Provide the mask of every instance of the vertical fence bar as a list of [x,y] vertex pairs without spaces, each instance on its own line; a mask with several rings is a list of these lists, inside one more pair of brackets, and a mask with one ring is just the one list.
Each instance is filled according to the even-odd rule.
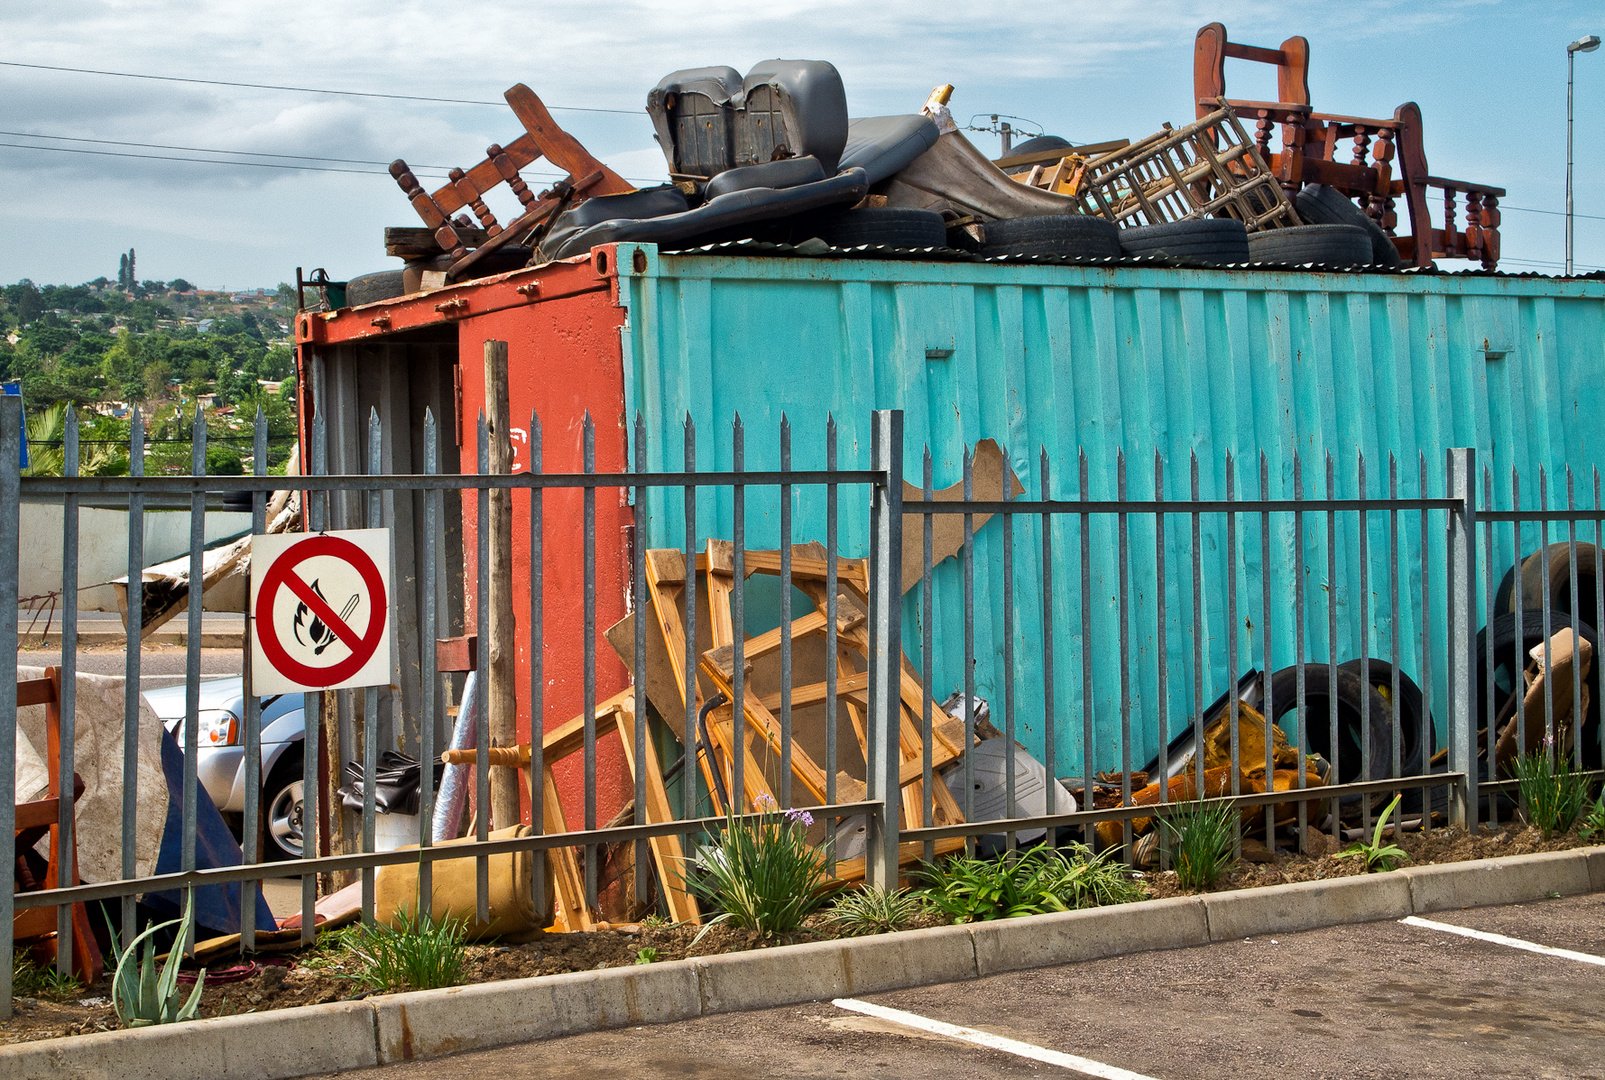
[[[1301,456],[1295,446],[1292,457],[1294,513],[1293,517],[1294,535],[1295,715],[1297,719],[1297,754],[1298,786],[1301,791],[1307,788],[1308,718],[1306,680],[1306,638],[1304,532],[1303,510],[1299,506],[1304,497]],[[1309,803],[1301,799],[1298,804],[1298,825],[1299,851],[1307,851]]]
[[[1081,638],[1080,642],[1082,695],[1082,783],[1081,809],[1090,810],[1096,805],[1093,790],[1096,767],[1096,754],[1092,682],[1092,657],[1090,545],[1091,514],[1084,508],[1080,513],[1080,598]],[[1088,462],[1083,446],[1078,455],[1079,498],[1084,505],[1090,500]],[[1083,843],[1090,848],[1096,843],[1095,826],[1089,821],[1084,827]],[[967,789],[973,788],[973,778],[967,775]],[[966,535],[966,549],[970,545]]]
[[868,797],[881,803],[880,813],[870,815],[866,850],[866,881],[887,890],[896,889],[898,870],[900,739],[901,627],[900,609],[901,581],[903,411],[877,410],[873,415],[872,469],[884,474],[876,483],[871,507],[870,686]]
[[[596,758],[596,550],[595,532],[596,512],[596,488],[588,486],[583,489],[583,560],[584,602],[583,620],[584,696],[583,758],[585,794],[584,807],[584,826],[587,831],[597,829]],[[599,847],[588,844],[585,850],[585,902],[594,910],[598,904]],[[595,474],[595,427],[587,409],[582,420],[583,471],[588,476]],[[636,813],[645,818],[645,807],[637,803]]]
[[[746,799],[744,765],[746,742],[744,705],[745,700],[745,486],[737,480],[732,489],[733,523],[733,584],[731,594],[731,610],[733,646],[732,697],[732,780],[730,796],[733,805],[743,811],[754,809]],[[735,413],[732,427],[732,470],[739,475],[744,469],[744,429],[740,416]],[[712,565],[710,559],[709,570],[711,585]],[[688,661],[688,666],[696,666],[693,659]],[[713,595],[710,587],[710,604]]]
[[[964,746],[967,751],[975,744],[974,614],[973,515],[968,512],[968,506],[973,500],[973,458],[970,448],[965,445],[962,461],[962,488],[966,511],[962,518],[964,543],[962,555],[963,583],[963,672]],[[974,791],[975,787],[973,755],[967,752],[963,755],[964,785],[965,794],[963,808],[966,821],[974,820]],[[974,837],[966,837],[966,854],[974,853]]]
[[[1042,643],[1044,740],[1044,758],[1048,774],[1046,813],[1050,815],[1058,813],[1057,796],[1058,791],[1056,753],[1057,718],[1055,705],[1053,572],[1052,515],[1046,512],[1041,515],[1042,546],[1041,585],[1043,639]],[[1044,502],[1051,500],[1050,461],[1046,448],[1040,448],[1040,471],[1041,497]],[[1058,828],[1049,826],[1045,840],[1049,847],[1057,847]],[[925,563],[928,569],[931,561],[930,528],[927,524],[926,533],[927,539]],[[931,499],[930,470],[926,466],[925,499]],[[932,649],[928,630],[924,654],[929,658]],[[930,609],[930,592],[928,583],[925,600],[926,610]],[[926,856],[927,861],[935,857],[933,852]]]
[[[485,841],[489,836],[490,795],[488,750],[491,746],[489,723],[490,672],[489,579],[490,490],[480,485],[477,489],[475,610],[477,631],[477,684],[479,692],[476,701],[476,778],[474,812],[476,841]],[[489,879],[487,856],[476,857],[476,915],[480,922],[489,922],[488,905]],[[490,472],[489,434],[486,416],[482,408],[477,415],[476,436],[476,472],[482,475]]]
[[[681,772],[683,816],[687,819],[697,817],[696,777],[701,734],[698,723],[698,680],[696,672],[697,641],[696,636],[697,590],[696,562],[697,530],[697,488],[694,482],[687,482],[683,495],[684,564],[683,569],[683,649],[685,688],[684,743],[687,757]],[[688,474],[696,472],[695,422],[687,410],[683,426],[683,471]],[[691,833],[686,833],[683,841],[689,850]],[[712,759],[712,747],[705,747],[707,751]]]
[[[1420,635],[1420,688],[1422,692],[1422,714],[1426,725],[1431,724],[1431,655],[1430,636],[1426,629],[1430,620],[1430,561],[1427,556],[1429,548],[1429,512],[1423,507],[1420,513],[1421,601],[1420,607],[1422,631]],[[1419,453],[1420,494],[1423,499],[1428,498],[1429,486],[1425,451]],[[1431,789],[1423,789],[1423,830],[1430,829],[1431,809],[1430,799]],[[1422,745],[1430,746],[1430,742]]]
[[1203,798],[1205,794],[1204,742],[1203,711],[1206,707],[1203,695],[1204,673],[1204,657],[1203,642],[1201,516],[1196,506],[1200,499],[1200,473],[1196,451],[1190,451],[1190,492],[1194,508],[1191,514],[1193,687],[1192,721],[1194,730],[1193,757],[1195,776],[1195,797]]
[[[203,631],[204,552],[205,546],[205,492],[196,492],[191,496],[187,608],[186,675],[182,816],[181,869],[187,872],[195,869],[198,813],[198,724],[201,666],[200,644]],[[197,403],[192,434],[192,469],[195,476],[205,475],[207,435],[204,412]],[[174,944],[187,955],[193,950],[194,932],[192,925],[184,942]],[[187,899],[194,894],[186,890]]]
[[[633,505],[631,542],[633,635],[634,727],[634,797],[639,821],[647,821],[647,763],[646,626],[650,613],[646,595],[645,564],[646,520],[645,497],[648,489],[638,483],[632,490]],[[638,840],[634,845],[636,900],[643,905],[649,903],[650,847],[646,840]],[[637,410],[633,433],[633,469],[638,478],[644,478],[646,467],[646,427],[641,413]],[[532,721],[532,745],[539,741],[539,723]],[[683,768],[694,768],[690,752],[684,756]],[[536,797],[532,772],[531,794],[532,802]],[[538,489],[531,488],[531,499],[538,498]],[[694,740],[687,738],[685,745],[690,749]],[[538,639],[532,639],[531,648],[538,647]]]
[[[1581,682],[1582,677],[1580,664],[1576,660],[1579,653],[1579,620],[1578,611],[1580,603],[1577,555],[1576,517],[1568,516],[1568,555],[1570,599],[1569,610],[1571,616],[1572,646],[1574,661],[1572,665],[1573,763],[1574,768],[1582,769],[1582,729],[1585,721],[1578,716],[1578,704],[1582,701]],[[1569,463],[1566,467],[1567,507],[1569,514],[1576,514],[1574,473]]]
[[1474,589],[1476,555],[1474,543],[1476,516],[1475,487],[1475,449],[1456,448],[1449,450],[1449,496],[1462,504],[1450,511],[1448,584],[1449,644],[1449,711],[1448,734],[1450,771],[1464,773],[1464,780],[1455,787],[1450,820],[1475,833],[1478,809],[1476,743],[1476,721],[1472,696],[1473,650],[1476,616]]
[[[781,781],[780,806],[790,808],[792,801],[792,635],[792,485],[783,482],[780,486],[780,620],[781,632],[780,645],[781,685],[780,719],[781,731]],[[791,471],[791,431],[788,417],[783,412],[780,427],[780,468],[783,474]],[[833,770],[836,764],[830,761],[825,767]]]
[[[419,586],[423,595],[420,661],[421,689],[421,713],[419,726],[420,792],[420,849],[432,846],[434,809],[436,794],[434,766],[438,759],[436,747],[436,700],[438,681],[436,642],[438,638],[437,581],[438,574],[436,537],[440,524],[440,491],[428,489],[423,496],[423,537]],[[437,423],[432,408],[426,407],[423,430],[424,448],[424,474],[433,476],[439,472]],[[419,918],[432,918],[432,862],[422,861],[419,868]],[[537,878],[544,868],[544,859],[537,855],[533,860]],[[535,889],[536,910],[541,911],[542,889]],[[536,439],[536,432],[532,429],[531,439]]]
[[[1359,780],[1372,780],[1372,745],[1370,707],[1372,681],[1370,676],[1371,630],[1369,546],[1366,460],[1361,449],[1357,454],[1358,603],[1358,619],[1357,632],[1362,700],[1365,704],[1365,714],[1361,719],[1361,767]],[[1362,827],[1369,833],[1371,826],[1372,796],[1361,797]]]
[[[262,858],[259,845],[260,829],[261,753],[260,747],[261,721],[261,699],[254,693],[252,657],[255,626],[252,618],[245,618],[241,669],[244,673],[244,800],[242,832],[242,856],[245,864],[258,864]],[[256,906],[259,882],[242,883],[241,891],[242,916],[241,925],[241,955],[255,952]],[[268,436],[266,420],[259,404],[253,428],[253,475],[260,477],[268,475]],[[266,534],[266,491],[251,492],[252,512],[252,536],[260,536]]]
[[[1241,793],[1240,699],[1237,688],[1239,673],[1239,644],[1237,602],[1237,565],[1238,555],[1236,511],[1228,505],[1225,517],[1226,533],[1225,557],[1227,584],[1226,588],[1228,669],[1227,676],[1231,772],[1231,793],[1235,796]],[[1235,456],[1228,450],[1225,459],[1225,501],[1230,504],[1235,500]],[[1240,816],[1234,828],[1234,856],[1241,857],[1242,828]]]
[[[1518,694],[1521,683],[1520,673],[1526,662],[1523,656],[1524,629],[1526,605],[1523,595],[1522,552],[1522,529],[1519,473],[1513,465],[1511,470],[1512,510],[1517,515],[1512,522],[1513,547],[1515,560],[1513,576],[1512,611],[1515,617],[1514,634],[1512,649],[1512,666]],[[1525,749],[1527,745],[1525,710],[1519,699],[1515,713],[1517,728],[1517,745]],[[1501,779],[1495,774],[1494,766],[1490,763],[1489,780]]]
[[[1119,624],[1117,636],[1120,666],[1121,778],[1121,806],[1131,806],[1131,742],[1132,738],[1130,700],[1129,575],[1129,515],[1122,509],[1117,515],[1118,602],[1117,613]],[[1123,450],[1117,450],[1117,501],[1123,506],[1127,499],[1126,462]],[[1133,858],[1131,821],[1125,818],[1122,822],[1122,841],[1126,858],[1129,863]]]
[[[1154,516],[1156,581],[1155,585],[1157,682],[1156,709],[1158,768],[1156,777],[1150,777],[1149,782],[1158,781],[1158,801],[1162,804],[1168,801],[1169,783],[1169,752],[1168,711],[1169,683],[1167,641],[1168,628],[1166,567],[1163,459],[1157,448],[1154,455],[1154,472],[1153,487],[1156,510]],[[1160,844],[1165,845],[1166,831],[1160,826]],[[1050,793],[1055,785],[1049,784]]]
[[[827,483],[826,488],[826,588],[825,673],[826,693],[825,710],[826,738],[826,803],[833,805],[837,802],[837,685],[838,663],[837,636],[837,596],[838,574],[837,533],[838,489],[836,483]],[[833,415],[828,413],[826,429],[826,470],[833,473],[837,467],[837,430]],[[836,859],[835,834],[840,822],[832,818],[828,830],[827,872],[834,875]]]
[[[1549,550],[1550,522],[1548,518],[1547,470],[1541,465],[1539,471],[1540,512],[1538,556],[1541,568],[1541,624],[1543,660],[1542,666],[1545,673],[1543,701],[1544,729],[1544,752],[1552,766],[1555,762],[1555,738],[1552,665],[1550,638],[1552,626],[1552,589],[1549,568]],[[1518,638],[1518,668],[1526,662],[1520,657],[1521,643]],[[1527,752],[1523,743],[1522,752]]]
[[[1605,550],[1605,517],[1596,517],[1595,522],[1596,559],[1595,564],[1596,614],[1605,613],[1605,575],[1602,571],[1600,556]],[[1593,504],[1597,515],[1605,508],[1601,504],[1601,484],[1599,470],[1597,466],[1592,469],[1593,489]],[[1599,737],[1601,741],[1602,758],[1605,758],[1605,723],[1599,726]]]
[[[529,633],[528,642],[530,678],[531,756],[527,781],[529,791],[532,833],[544,834],[544,685],[544,489],[532,484],[530,491],[529,526]],[[533,480],[543,473],[543,436],[539,414],[532,409],[528,440],[528,470]],[[536,853],[532,865],[532,888],[535,911],[548,915],[546,889],[547,857]],[[636,543],[641,544],[641,532],[636,533]],[[691,764],[689,756],[685,767],[689,772]]]
[[[0,654],[10,659],[17,656],[18,577],[20,526],[20,461],[24,435],[21,397],[0,394],[0,569],[0,614]],[[0,888],[0,959],[13,957],[16,849],[14,797],[0,798],[0,866],[4,866],[4,884]],[[0,738],[0,792],[14,792],[16,776],[15,739],[17,716],[17,682],[13,658],[11,678],[0,678],[0,731],[13,733],[12,737]],[[0,963],[0,1020],[9,1020],[13,1013],[13,963]]]
[[[362,755],[363,783],[361,840],[363,853],[373,852],[376,847],[376,788],[379,724],[378,687],[368,686],[362,690],[364,718]],[[377,477],[382,471],[382,430],[377,410],[371,407],[368,428],[366,473],[370,477]],[[361,870],[362,918],[365,925],[371,925],[374,918],[375,888],[375,869],[369,865]],[[382,491],[375,486],[367,491],[367,526],[372,529],[383,528]],[[344,763],[335,763],[337,768]]]
[[[932,700],[933,634],[933,516],[928,507],[922,514],[921,634],[922,738],[922,825],[930,828],[934,823],[934,805],[932,748],[933,732]],[[922,463],[922,498],[927,504],[933,499],[933,461],[928,442],[924,448]],[[926,841],[921,855],[928,863],[935,860],[935,846],[933,841]]]
[[[319,807],[323,800],[320,794],[319,748],[323,729],[322,707],[324,696],[320,691],[303,694],[303,710],[305,718],[303,745],[301,842],[303,859],[317,858],[319,849]],[[318,888],[318,876],[314,871],[302,874],[302,944],[312,944],[316,935],[315,910]],[[327,474],[327,422],[319,402],[314,410],[310,454],[312,475],[322,476]],[[329,495],[324,492],[305,492],[310,532],[321,532],[326,528],[329,511]],[[330,812],[339,812],[339,807],[332,807]]]
[[[78,595],[79,529],[78,496],[68,494],[63,496],[62,622],[59,703],[60,716],[57,790],[60,794],[55,851],[59,860],[74,852],[74,794],[76,675],[78,640]],[[57,906],[56,971],[64,977],[72,974],[72,906]],[[75,410],[69,405],[66,411],[63,430],[63,476],[74,477],[79,474],[79,425]],[[58,877],[58,884],[72,884]]]
[[[1262,506],[1260,522],[1262,620],[1260,625],[1263,660],[1263,730],[1266,777],[1273,790],[1275,773],[1273,738],[1271,730],[1276,713],[1272,684],[1273,664],[1272,593],[1270,512]],[[1267,456],[1262,448],[1259,455],[1259,480],[1260,498],[1265,504],[1271,500]],[[1267,807],[1265,815],[1265,843],[1267,850],[1274,854],[1275,815],[1272,807]]]
[[[1390,658],[1391,666],[1390,699],[1392,706],[1392,748],[1391,775],[1395,777],[1403,776],[1402,745],[1404,738],[1401,699],[1401,650],[1399,638],[1400,615],[1399,524],[1398,512],[1396,504],[1399,496],[1396,454],[1389,452],[1389,499],[1392,504],[1389,511],[1389,542]],[[1423,772],[1428,754],[1425,743],[1420,743],[1423,755]],[[1395,818],[1396,831],[1403,814]]]
[[[1481,688],[1482,716],[1486,733],[1485,760],[1489,763],[1487,779],[1497,780],[1493,766],[1497,739],[1496,720],[1499,705],[1495,702],[1494,664],[1494,636],[1491,631],[1496,605],[1496,592],[1493,577],[1496,551],[1494,522],[1490,519],[1484,522],[1484,591],[1485,609],[1490,630],[1484,636],[1485,681]],[[1494,486],[1491,470],[1485,465],[1483,471],[1484,508],[1490,511],[1495,510]],[[1490,825],[1498,825],[1499,803],[1497,792],[1491,792],[1488,802],[1488,818]],[[1430,802],[1424,809],[1423,829],[1431,827]],[[1429,720],[1428,715],[1423,709],[1423,732]]]
[[[1003,550],[1002,560],[1003,588],[1003,643],[1005,744],[1008,749],[1005,759],[1005,816],[1012,819],[1017,816],[1015,740],[1015,631],[1013,581],[1013,513],[1006,512],[1001,515]],[[1013,476],[1010,465],[1010,455],[1005,451],[1001,456],[1001,499],[1008,502],[1012,497]],[[1006,848],[1012,851],[1016,848],[1017,836],[1012,830],[1005,835]]]
[[[1331,756],[1330,767],[1338,782],[1342,782],[1338,708],[1337,685],[1338,649],[1337,623],[1338,584],[1336,562],[1336,513],[1329,508],[1326,515],[1328,647],[1329,752]],[[1329,502],[1336,499],[1335,462],[1329,450],[1325,456],[1326,478],[1326,497]],[[1333,841],[1341,842],[1340,804],[1334,800],[1332,804],[1331,824]]]
[[[121,875],[124,880],[136,877],[135,840],[137,823],[138,759],[143,616],[144,520],[144,496],[136,491],[129,495],[127,557],[125,672],[122,772]],[[140,409],[130,408],[129,475],[133,479],[144,476],[144,430]],[[121,942],[131,942],[136,935],[136,896],[128,895],[121,900]],[[6,460],[0,457],[0,472],[4,471]]]

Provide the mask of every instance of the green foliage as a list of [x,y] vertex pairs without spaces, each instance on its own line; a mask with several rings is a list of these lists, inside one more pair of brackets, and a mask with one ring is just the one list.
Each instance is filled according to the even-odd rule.
[[635,965],[645,965],[657,962],[661,959],[661,951],[654,947],[648,946],[643,946],[637,950],[635,961]]
[[956,856],[935,864],[926,864],[919,874],[928,883],[923,893],[929,903],[955,923],[991,920],[1140,900],[1144,893],[1125,867],[1109,860],[1110,851],[1096,857],[1085,846],[1073,845],[1074,858],[1057,849],[1039,847],[990,860]]
[[702,934],[715,925],[726,922],[769,938],[794,931],[827,900],[834,888],[829,884],[821,854],[807,842],[806,829],[814,822],[807,810],[778,811],[772,799],[760,797],[757,814],[743,819],[732,815],[714,844],[700,847],[694,859],[695,872],[688,876],[687,885],[720,912],[706,923]]
[[53,965],[39,966],[30,956],[27,949],[16,949],[14,953],[12,990],[14,997],[33,997],[59,1002],[71,1001],[84,991],[83,984],[72,975],[59,973]]
[[930,909],[925,894],[902,889],[890,891],[877,886],[840,894],[831,907],[821,914],[824,925],[850,936],[884,933],[907,929],[914,919]]
[[1228,802],[1199,800],[1179,803],[1165,816],[1159,818],[1160,826],[1172,848],[1170,859],[1181,887],[1191,890],[1202,890],[1214,884],[1234,860],[1239,818],[1238,811]]
[[1580,829],[1580,837],[1585,840],[1597,837],[1605,837],[1605,791],[1592,803],[1583,817]]
[[466,957],[466,921],[402,914],[400,925],[379,924],[361,927],[348,939],[350,949],[363,963],[355,978],[358,983],[374,991],[442,988],[456,985],[462,980]]
[[[119,947],[115,931],[112,931],[112,951],[118,958],[112,985],[113,1007],[125,1027],[133,1028],[185,1021],[194,1017],[200,1003],[206,972],[202,970],[188,999],[180,1005],[178,984],[180,944],[187,941],[194,924],[194,897],[191,891],[187,897],[183,918],[150,927],[130,942],[126,950]],[[154,936],[167,927],[177,927],[175,943],[159,973],[157,972]],[[143,955],[135,959],[142,941],[144,945]]]
[[1403,849],[1393,844],[1383,845],[1382,838],[1389,819],[1400,803],[1402,796],[1396,795],[1379,817],[1374,828],[1373,838],[1370,843],[1357,843],[1338,854],[1338,858],[1361,858],[1364,862],[1365,872],[1390,871],[1396,868],[1400,861],[1409,861],[1410,857]]
[[[30,453],[29,476],[60,476],[65,474],[65,436],[68,405],[57,403],[30,416],[26,424]],[[117,436],[96,416],[88,422],[80,424],[79,474],[86,476],[118,476],[127,474],[129,461],[126,450],[103,440]],[[120,437],[126,441],[127,431],[124,424]]]
[[1548,743],[1536,753],[1518,756],[1514,764],[1522,812],[1528,823],[1539,828],[1545,837],[1568,831],[1577,820],[1587,803],[1588,776],[1572,770],[1569,755],[1557,755],[1552,762]]

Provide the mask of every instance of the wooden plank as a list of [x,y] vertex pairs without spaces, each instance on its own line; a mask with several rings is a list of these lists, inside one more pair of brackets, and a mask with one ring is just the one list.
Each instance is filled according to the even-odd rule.
[[1001,169],[1055,162],[1070,154],[1088,157],[1124,148],[1130,145],[1130,139],[1116,139],[1101,142],[1044,150],[1022,155],[1014,155],[994,160],[993,164]]
[[[488,494],[489,520],[479,524],[488,530],[488,596],[480,599],[488,604],[489,656],[486,708],[491,746],[506,747],[517,744],[517,706],[515,689],[517,637],[513,608],[512,493],[509,489],[492,489]],[[489,474],[506,475],[512,471],[512,453],[507,341],[486,340],[483,347],[483,370],[489,461],[480,464]],[[521,823],[520,778],[503,769],[490,774],[492,827],[505,828]]]
[[[407,259],[428,258],[438,256],[445,253],[436,239],[435,230],[424,227],[387,227],[384,231],[385,255]],[[488,231],[481,229],[457,228],[456,232],[466,247],[477,247],[488,239]]]
[[534,91],[520,82],[505,92],[504,97],[536,145],[548,160],[575,178],[583,177],[599,170],[603,178],[589,191],[592,196],[628,193],[635,190],[633,186],[594,157],[578,141],[559,126]]
[[[792,704],[795,709],[822,703],[826,700],[826,683],[822,682],[794,688],[792,692]],[[838,675],[837,690],[838,697],[843,697],[856,692],[867,691],[868,683],[868,672],[860,672],[844,676]],[[772,712],[780,708],[781,698],[779,692],[759,698],[762,704]]]
[[[635,716],[633,707],[620,713],[620,722],[615,725],[631,776],[639,776],[638,768],[645,768],[645,807],[637,807],[637,822],[651,824],[667,822],[674,819],[656,746],[649,733],[645,740],[645,760],[638,764],[635,757],[634,734]],[[695,899],[685,887],[684,877],[686,866],[681,838],[677,835],[652,838],[648,841],[664,893],[669,916],[673,921],[700,924],[700,916]]]
[[[916,867],[923,860],[923,844],[919,842],[909,842],[899,845],[899,868],[906,870]],[[864,860],[860,858],[838,862],[836,869],[836,879],[848,882],[863,880],[865,875]],[[948,854],[963,849],[965,842],[963,838],[947,838],[935,842],[934,846],[937,856]]]
[[[549,765],[583,748],[584,716],[582,714],[545,733],[543,740],[543,761]],[[625,690],[596,705],[596,727],[598,741],[616,723],[618,714],[627,710],[633,711],[634,687]],[[557,831],[549,828],[548,832]]]
[[[782,745],[780,723],[766,707],[752,695],[746,695],[744,702],[744,713],[747,726],[779,753]],[[794,742],[792,746],[792,773],[821,803],[826,800],[826,774],[801,747]],[[704,659],[703,668],[727,697],[733,697],[733,687],[730,676],[707,658],[719,650],[711,650]]]
[[[543,156],[540,147],[533,136],[526,132],[504,146],[504,151],[515,168],[522,168]],[[493,160],[488,158],[466,171],[464,178],[471,187],[484,193],[501,181],[501,175]],[[439,208],[448,216],[468,204],[456,182],[449,182],[433,193],[432,197]]]
[[[552,878],[556,903],[554,925],[571,932],[594,929],[594,921],[585,902],[584,883],[575,849],[568,847],[548,849],[548,872]],[[553,773],[548,763],[543,773],[544,822],[548,832],[559,833],[568,831]]]

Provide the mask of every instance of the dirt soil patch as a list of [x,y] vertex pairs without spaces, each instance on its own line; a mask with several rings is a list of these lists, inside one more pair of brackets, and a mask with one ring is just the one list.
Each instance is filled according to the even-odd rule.
[[[469,984],[635,965],[644,949],[657,962],[837,938],[842,935],[820,924],[817,914],[796,934],[766,942],[753,933],[719,924],[700,936],[700,927],[663,924],[572,934],[550,933],[524,944],[470,944],[463,983]],[[325,935],[313,949],[294,957],[270,958],[211,970],[198,1014],[206,1018],[365,998],[373,994],[355,980],[359,962],[345,945],[346,930]],[[1457,827],[1403,835],[1395,841],[1411,855],[1410,865],[1438,864],[1574,848],[1594,843],[1573,833],[1545,839],[1536,828],[1510,824],[1471,835]],[[0,1024],[0,1045],[112,1030],[122,1027],[110,1005],[109,976],[63,1000],[18,996],[14,1018]],[[1294,882],[1353,876],[1364,872],[1361,860],[1336,858],[1338,848],[1326,834],[1312,834],[1310,854],[1271,856],[1259,847],[1264,863],[1241,862],[1207,891],[1217,892]],[[1150,899],[1186,895],[1168,870],[1141,874],[1143,887]],[[913,929],[944,924],[943,917],[931,913],[915,920]]]

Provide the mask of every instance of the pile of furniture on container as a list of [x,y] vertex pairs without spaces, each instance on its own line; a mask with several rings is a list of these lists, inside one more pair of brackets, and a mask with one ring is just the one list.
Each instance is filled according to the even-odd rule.
[[[363,275],[328,302],[356,305],[587,253],[600,244],[641,240],[671,251],[739,243],[747,253],[898,255],[963,259],[1146,260],[1164,265],[1431,268],[1437,258],[1468,259],[1492,271],[1498,264],[1501,188],[1432,176],[1427,165],[1421,112],[1413,102],[1377,119],[1314,111],[1308,84],[1310,44],[1298,36],[1273,49],[1238,44],[1215,22],[1198,31],[1194,54],[1195,120],[1142,138],[1078,145],[1053,135],[1033,138],[991,161],[954,125],[946,106],[953,87],[937,87],[918,114],[851,119],[840,74],[826,61],[765,61],[743,75],[729,67],[672,72],[649,93],[647,107],[672,182],[638,189],[598,160],[557,124],[534,91],[520,83],[504,95],[524,130],[431,193],[400,159],[390,169],[426,227],[386,229],[386,253],[407,260],[404,270]],[[1280,101],[1230,99],[1224,78],[1227,57],[1275,67]],[[566,174],[545,191],[533,191],[519,171],[542,159]],[[503,223],[488,206],[485,196],[501,184],[518,199],[517,217]],[[1441,224],[1434,224],[1428,195],[1442,194]]]

